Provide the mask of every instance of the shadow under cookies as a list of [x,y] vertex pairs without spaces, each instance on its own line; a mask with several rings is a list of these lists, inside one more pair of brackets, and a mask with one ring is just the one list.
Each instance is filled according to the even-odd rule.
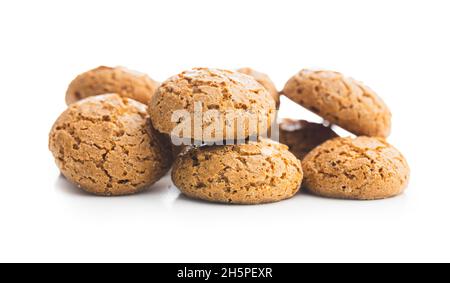
[[[86,197],[94,197],[105,198],[104,196],[99,196],[85,192],[84,190],[74,184],[70,182],[61,174],[56,178],[55,185],[56,190],[61,192],[65,194]],[[163,193],[169,189],[165,183],[161,182],[157,182],[151,186],[146,188],[142,191],[138,193],[129,195],[117,196],[110,196],[106,197],[106,198],[110,197],[119,198],[129,197],[133,197],[141,195],[155,195]]]

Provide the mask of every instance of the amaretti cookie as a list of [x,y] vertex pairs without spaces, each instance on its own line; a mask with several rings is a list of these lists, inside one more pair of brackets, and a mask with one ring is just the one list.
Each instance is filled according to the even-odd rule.
[[120,67],[113,68],[102,66],[86,72],[76,77],[70,84],[66,93],[66,103],[69,105],[82,99],[88,97],[102,94],[115,93],[121,96],[133,99],[147,105],[149,102],[159,84],[146,75]]
[[380,137],[388,137],[391,127],[391,113],[388,107],[376,93],[363,84],[336,72],[326,71],[320,71],[302,70],[288,81],[284,87],[283,94],[308,109],[314,112],[330,122],[339,126],[357,135]]
[[170,169],[172,158],[169,143],[161,140],[161,136],[156,133],[149,121],[146,106],[131,99],[121,97],[115,94],[110,94],[90,97],[73,104],[58,118],[53,127],[49,137],[49,147],[62,173],[68,180],[90,193],[107,196],[132,194],[142,190],[160,179]]
[[409,179],[410,170],[406,161],[402,154],[396,149],[381,138],[365,137],[358,137],[356,138],[336,138],[328,141],[311,151],[305,158],[302,163],[305,176],[304,184],[309,191],[320,196],[345,199],[369,200],[382,199],[392,197],[401,194],[407,186]]
[[275,85],[268,75],[264,73],[262,73],[247,67],[248,68],[242,68],[237,70],[238,72],[251,76],[259,83],[266,88],[271,95],[275,101],[278,108],[280,101],[279,93]]
[[279,125],[279,139],[280,143],[287,145],[289,149],[298,159],[302,160],[311,150],[328,140],[339,136],[331,129],[331,128],[319,123],[314,123],[303,120],[296,120],[284,119]]
[[296,194],[302,182],[303,174],[300,161],[290,152],[286,146],[267,139],[257,142],[250,142],[246,144],[219,146],[205,146],[192,149],[179,156],[175,163],[172,173],[174,184],[188,197],[215,202],[238,204],[256,204],[274,202],[289,198]]
[[[210,142],[239,139],[244,139],[250,136],[266,135],[276,114],[275,102],[267,90],[252,77],[237,72],[217,69],[196,68],[181,73],[168,79],[157,90],[149,106],[150,117],[156,129],[161,132],[183,139],[191,139],[203,142]],[[182,129],[190,129],[188,132]]]

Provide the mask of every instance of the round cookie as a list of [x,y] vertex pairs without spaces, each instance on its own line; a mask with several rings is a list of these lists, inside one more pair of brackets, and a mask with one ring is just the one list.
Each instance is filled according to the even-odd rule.
[[291,154],[285,146],[267,139],[263,139],[259,142],[250,142],[246,144],[221,146],[205,146],[192,149],[179,156],[175,163],[172,173],[172,178],[176,186],[188,197],[215,202],[238,204],[257,204],[275,202],[290,198],[296,194],[300,187],[303,175],[300,161]]
[[[265,135],[270,127],[276,115],[275,102],[265,88],[251,77],[241,73],[217,69],[195,68],[172,77],[163,83],[158,89],[153,97],[149,107],[149,114],[156,129],[161,132],[184,139],[191,139],[204,142],[211,142],[238,139],[244,139],[250,136]],[[189,116],[173,120],[173,113],[178,114],[186,114]],[[191,129],[190,133],[176,131],[177,129]],[[198,113],[202,114],[200,121],[195,122]],[[235,126],[238,118],[241,122],[241,126]],[[261,121],[260,125],[255,125],[254,121]],[[193,127],[198,127],[197,132]]]
[[90,97],[71,105],[56,121],[49,135],[49,149],[53,153],[56,163],[65,177],[70,181],[90,193],[107,196],[132,194],[140,191],[159,180],[169,170],[172,160],[171,151],[166,149],[168,144],[153,129],[149,121],[146,106],[131,99],[121,97],[115,94],[109,94]]
[[267,74],[256,71],[250,68],[243,68],[236,70],[239,72],[248,75],[252,77],[259,83],[266,88],[266,89],[271,95],[275,101],[278,109],[280,104],[280,100],[279,93],[275,85],[268,75]]
[[305,158],[302,163],[305,176],[304,186],[313,193],[325,197],[345,199],[370,200],[381,199],[392,197],[401,194],[408,184],[410,171],[407,162],[400,152],[381,138],[361,137],[355,138],[336,138],[328,141],[312,150]]
[[88,97],[102,94],[115,93],[120,95],[123,97],[131,98],[147,105],[151,99],[159,84],[146,75],[120,67],[113,68],[102,66],[79,75],[71,82],[66,93],[66,103],[69,105],[82,99]]
[[326,71],[320,71],[302,70],[288,81],[284,87],[283,94],[308,109],[314,112],[330,122],[339,126],[357,135],[380,137],[388,137],[391,127],[391,113],[387,106],[377,94],[361,83],[336,72]]
[[280,143],[287,145],[289,149],[298,159],[302,160],[311,150],[328,140],[339,136],[329,127],[327,127],[322,124],[314,123],[303,120],[296,121],[288,119],[284,119],[279,125],[279,131],[280,135],[279,137]]

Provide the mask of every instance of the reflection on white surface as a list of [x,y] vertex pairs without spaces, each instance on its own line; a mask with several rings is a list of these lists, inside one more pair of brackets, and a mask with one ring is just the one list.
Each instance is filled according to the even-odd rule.
[[134,195],[109,197],[97,196],[89,194],[67,181],[61,174],[55,183],[56,193],[69,205],[79,205],[87,207],[92,205],[91,209],[107,210],[112,208],[112,211],[105,211],[112,214],[120,211],[121,214],[127,214],[126,209],[139,209],[152,211],[169,212],[184,217],[200,214],[204,217],[209,218],[238,216],[242,219],[249,215],[255,220],[259,219],[266,220],[281,216],[286,219],[293,217],[298,220],[298,213],[321,215],[344,215],[348,212],[353,214],[357,208],[359,213],[374,213],[378,216],[385,214],[389,215],[398,213],[402,211],[408,197],[406,194],[390,199],[374,201],[359,201],[332,199],[328,199],[315,196],[302,189],[297,195],[290,199],[274,203],[255,205],[243,205],[215,203],[189,198],[182,194],[173,184],[168,174],[149,189]]
[[[330,249],[346,258],[346,252],[349,247],[341,244],[350,242],[361,249],[361,257],[364,249],[376,250],[382,248],[381,243],[385,241],[398,241],[398,248],[402,251],[410,248],[401,241],[405,224],[411,227],[410,218],[406,219],[414,210],[408,194],[391,199],[376,201],[356,201],[325,199],[302,192],[289,200],[271,204],[257,205],[232,205],[211,203],[190,199],[181,194],[171,183],[170,176],[166,176],[151,189],[136,195],[120,197],[97,197],[81,192],[62,177],[57,178],[55,188],[57,197],[52,205],[55,210],[63,211],[66,220],[59,223],[56,241],[64,245],[64,238],[73,233],[86,237],[101,237],[101,241],[90,247],[89,258],[114,260],[117,247],[124,254],[139,259],[155,259],[173,261],[219,260],[281,261],[299,259],[306,253],[317,256],[327,254]],[[74,252],[71,248],[71,254],[83,259],[82,251]],[[375,237],[381,242],[366,242]]]

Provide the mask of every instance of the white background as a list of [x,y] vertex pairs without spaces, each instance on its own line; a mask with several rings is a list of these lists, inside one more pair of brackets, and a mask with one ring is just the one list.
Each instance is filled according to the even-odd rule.
[[[239,261],[320,261],[450,261],[450,206],[448,125],[449,121],[450,7],[447,1],[262,1],[229,0],[225,1],[52,1],[0,1],[0,60],[1,122],[0,253],[0,261]],[[410,185],[405,195],[392,199],[370,202],[327,200],[302,193],[288,201],[263,206],[228,206],[192,201],[180,195],[167,178],[148,192],[134,196],[115,198],[92,197],[79,191],[62,179],[47,148],[47,136],[53,122],[65,108],[64,95],[68,84],[77,74],[99,65],[120,65],[145,72],[160,81],[185,69],[197,66],[219,67],[231,69],[247,66],[269,73],[280,89],[288,78],[303,68],[322,68],[340,71],[365,82],[382,96],[393,112],[393,131],[389,141],[404,153],[413,169]],[[285,100],[281,115],[318,120],[314,116]]]

